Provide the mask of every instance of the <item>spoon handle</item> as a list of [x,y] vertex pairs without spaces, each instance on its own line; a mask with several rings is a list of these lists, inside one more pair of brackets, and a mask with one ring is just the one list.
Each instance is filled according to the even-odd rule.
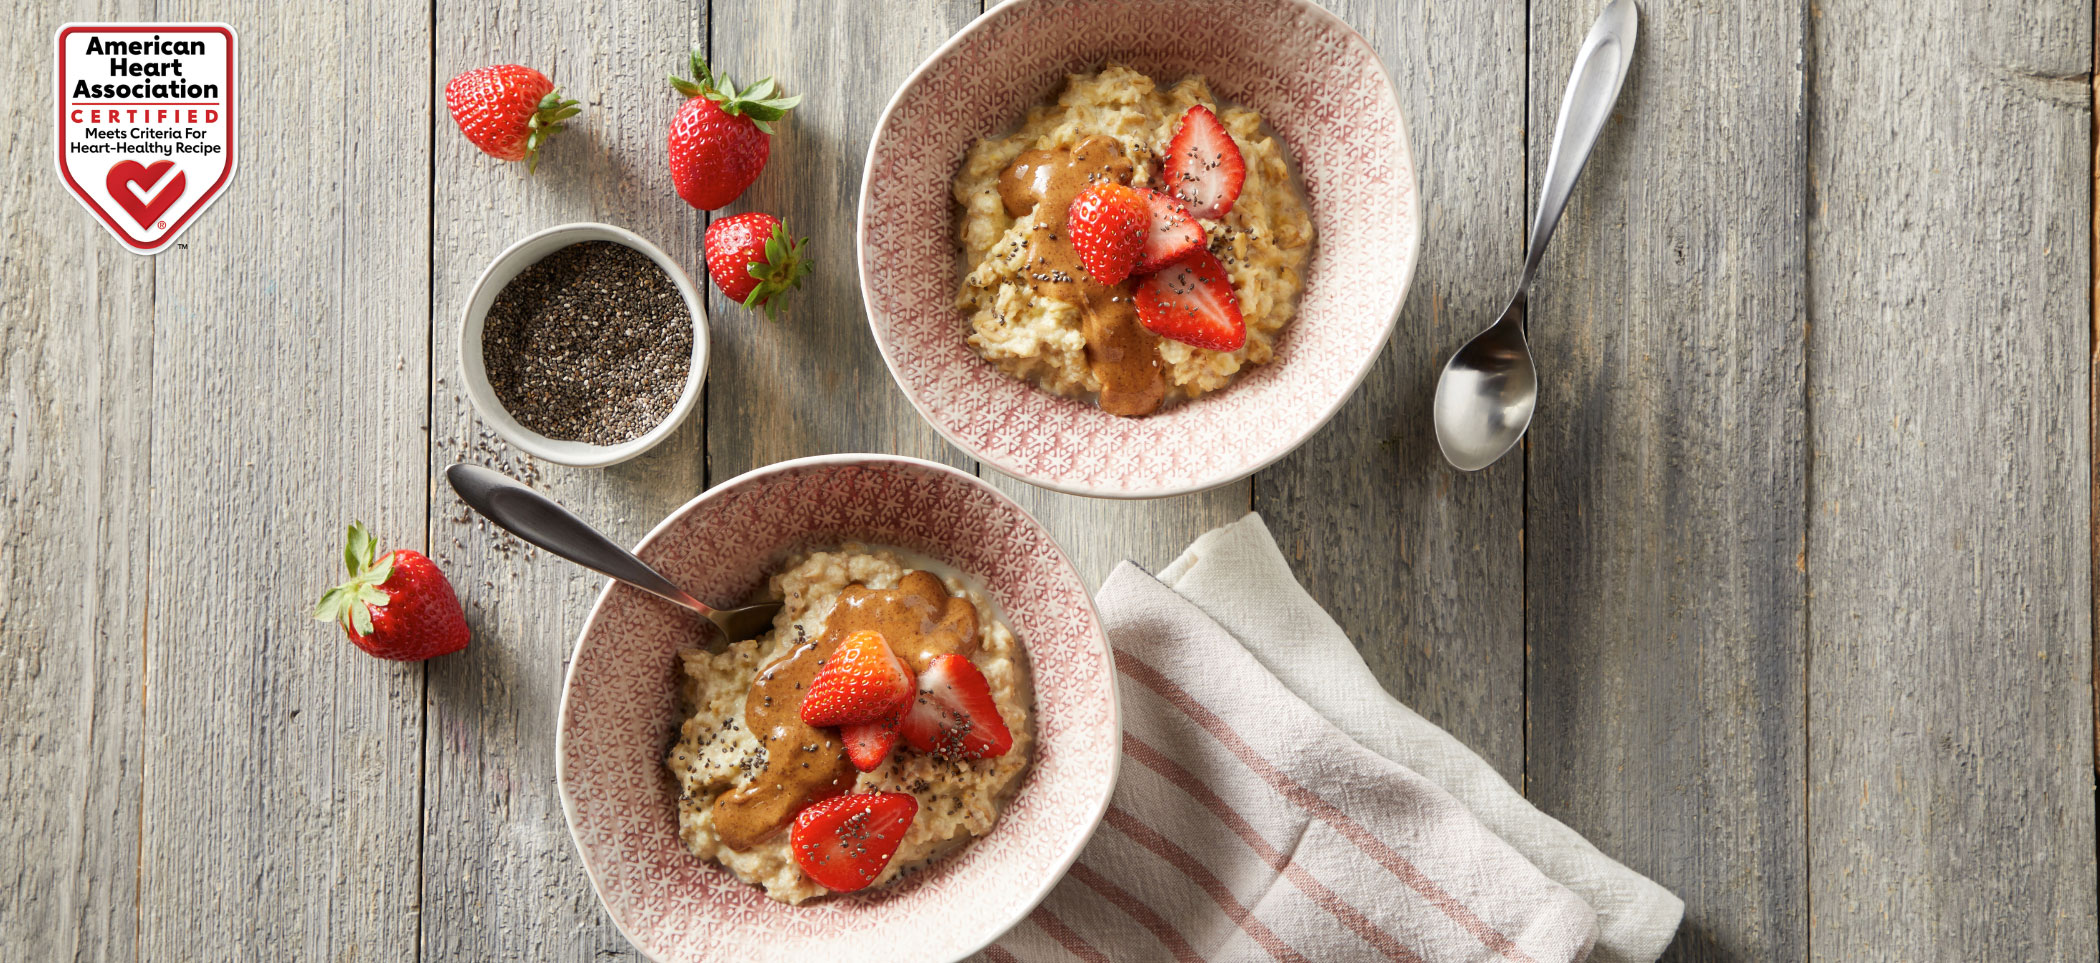
[[1596,21],[1579,50],[1560,109],[1539,206],[1531,231],[1520,292],[1528,287],[1573,190],[1617,98],[1628,71],[1636,39],[1638,14],[1634,0],[1612,0]]
[[704,616],[712,616],[712,609],[684,592],[670,580],[557,503],[504,474],[479,466],[455,463],[445,475],[466,504],[516,536],[555,555],[678,604]]

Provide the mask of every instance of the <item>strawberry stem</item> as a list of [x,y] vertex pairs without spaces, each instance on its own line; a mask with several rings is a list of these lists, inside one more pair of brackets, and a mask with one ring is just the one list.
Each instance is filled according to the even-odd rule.
[[391,597],[379,587],[392,576],[393,553],[374,558],[378,542],[359,521],[349,525],[343,557],[350,579],[325,591],[312,615],[318,621],[339,623],[361,636],[369,635],[373,629],[370,607],[388,605]]
[[764,260],[751,262],[747,267],[748,274],[759,281],[742,303],[750,309],[764,308],[769,321],[778,321],[778,296],[798,287],[811,266],[804,253],[808,237],[796,241],[783,224],[776,224],[764,247]]
[[582,112],[576,100],[563,99],[558,89],[550,92],[543,97],[528,124],[530,131],[526,151],[529,173],[535,172],[540,149],[549,138],[565,129],[564,121]]
[[762,132],[772,134],[772,122],[780,119],[801,101],[801,95],[777,96],[779,85],[770,75],[739,91],[727,73],[714,73],[700,49],[696,48],[690,53],[690,69],[694,79],[690,81],[672,74],[667,77],[673,88],[686,97],[704,97],[717,103],[726,114],[749,117]]

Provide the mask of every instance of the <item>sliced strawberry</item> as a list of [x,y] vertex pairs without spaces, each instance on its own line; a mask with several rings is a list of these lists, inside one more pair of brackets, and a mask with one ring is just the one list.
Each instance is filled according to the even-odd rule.
[[919,808],[915,797],[906,793],[858,793],[833,797],[805,807],[794,820],[790,838],[793,857],[808,877],[831,890],[848,893],[865,887],[879,877],[897,850]]
[[1139,190],[1119,183],[1105,183],[1088,188],[1074,198],[1068,210],[1067,227],[1071,242],[1088,274],[1102,285],[1117,285],[1130,275],[1142,252],[1151,217],[1146,201]]
[[1141,325],[1157,335],[1201,348],[1220,351],[1236,351],[1245,344],[1245,325],[1231,281],[1223,265],[1207,250],[1202,250],[1143,279],[1135,292],[1135,305]]
[[834,726],[872,722],[889,717],[913,692],[912,671],[891,650],[880,633],[864,630],[849,635],[825,662],[811,682],[799,710],[803,722],[815,726]]
[[1163,163],[1166,189],[1188,202],[1193,213],[1202,218],[1217,219],[1229,212],[1239,196],[1245,177],[1245,165],[1240,151],[1227,130],[1209,109],[1199,105],[1189,108],[1169,143]]
[[1147,202],[1150,215],[1150,226],[1134,274],[1144,275],[1156,272],[1203,247],[1206,241],[1203,229],[1186,203],[1171,195],[1155,191],[1139,189]]
[[898,726],[902,713],[880,721],[845,725],[840,728],[840,737],[850,761],[860,772],[870,772],[880,766],[895,746],[899,738]]
[[938,656],[917,679],[917,696],[899,727],[903,740],[916,751],[956,759],[977,759],[1004,755],[1013,745],[1012,735],[1002,719],[984,676],[967,657],[953,653]]

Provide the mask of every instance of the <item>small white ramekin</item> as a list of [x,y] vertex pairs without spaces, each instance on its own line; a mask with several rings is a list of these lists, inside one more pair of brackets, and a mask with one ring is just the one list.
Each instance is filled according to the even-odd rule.
[[[603,223],[579,222],[548,228],[519,240],[497,256],[478,278],[466,303],[458,340],[459,374],[476,413],[507,442],[530,455],[559,464],[578,467],[604,467],[627,461],[658,445],[681,425],[697,404],[709,360],[709,330],[703,297],[679,264],[657,246],[626,229]],[[596,240],[613,241],[645,254],[674,282],[685,302],[694,327],[693,348],[687,378],[679,399],[663,421],[641,436],[616,445],[597,445],[578,441],[552,439],[523,426],[501,404],[488,381],[481,343],[487,314],[498,293],[525,268],[568,245]]]

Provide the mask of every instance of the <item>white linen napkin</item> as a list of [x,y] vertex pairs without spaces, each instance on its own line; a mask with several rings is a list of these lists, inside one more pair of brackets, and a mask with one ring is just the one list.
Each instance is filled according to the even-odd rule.
[[1096,599],[1117,658],[1126,754],[1108,816],[1067,877],[1038,910],[979,957],[994,963],[1079,960],[1499,960],[1541,962],[1584,960],[1652,961],[1670,940],[1683,910],[1677,897],[1598,852],[1573,831],[1528,805],[1486,762],[1386,694],[1342,632],[1298,584],[1258,515],[1202,536],[1156,580],[1128,562],[1116,568]]

